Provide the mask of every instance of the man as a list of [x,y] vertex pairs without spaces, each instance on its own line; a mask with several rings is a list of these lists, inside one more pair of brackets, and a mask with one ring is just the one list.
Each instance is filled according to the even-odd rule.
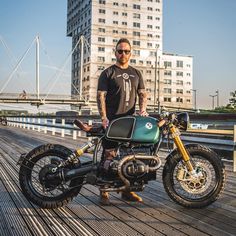
[[[131,56],[131,46],[129,40],[125,38],[123,38],[118,41],[115,49],[116,63],[105,70],[101,74],[98,81],[98,85],[97,98],[98,108],[101,118],[103,127],[106,128],[111,120],[124,116],[129,115],[133,115],[135,112],[135,107],[137,94],[139,98],[139,114],[142,116],[147,116],[146,108],[147,102],[147,96],[142,76],[138,70],[134,68],[129,65],[129,60]],[[109,164],[116,154],[117,143],[105,140],[103,143],[104,153],[104,168],[108,168]],[[136,194],[132,192],[122,192],[122,198],[132,201],[142,201],[142,198]],[[101,192],[100,197],[102,204],[107,205],[109,204],[109,194],[106,192]]]

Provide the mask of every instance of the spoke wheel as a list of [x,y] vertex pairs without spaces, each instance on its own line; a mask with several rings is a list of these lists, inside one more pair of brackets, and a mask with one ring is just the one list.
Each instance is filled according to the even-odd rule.
[[65,160],[72,152],[72,151],[60,145],[55,145],[52,144],[48,145],[43,145],[36,148],[31,151],[26,157],[22,163],[19,173],[19,179],[21,188],[23,193],[26,197],[28,199],[39,206],[45,208],[55,208],[60,207],[66,204],[74,198],[79,192],[83,183],[83,178],[81,177],[75,178],[69,181],[65,182],[62,181],[61,178],[49,178],[53,173],[53,171],[61,161]]
[[217,200],[223,190],[225,182],[225,172],[223,164],[217,154],[211,150],[207,148],[200,145],[187,145],[187,150],[190,155],[191,161],[195,170],[195,174],[190,174],[187,169],[182,160],[181,156],[175,151],[169,156],[163,170],[163,181],[164,187],[167,193],[174,201],[183,206],[191,208],[199,208],[204,207],[212,203]]

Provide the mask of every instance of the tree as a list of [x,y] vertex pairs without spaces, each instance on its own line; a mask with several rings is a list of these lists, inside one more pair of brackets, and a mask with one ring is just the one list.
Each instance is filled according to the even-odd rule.
[[236,108],[236,89],[235,91],[230,93],[231,98],[229,100],[229,104],[227,105],[233,108]]

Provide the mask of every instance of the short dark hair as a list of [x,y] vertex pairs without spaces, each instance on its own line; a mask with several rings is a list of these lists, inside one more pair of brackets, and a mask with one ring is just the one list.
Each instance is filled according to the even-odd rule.
[[117,43],[115,48],[117,49],[117,46],[122,43],[127,43],[130,47],[131,49],[131,45],[128,39],[126,38],[123,38],[119,39],[119,41]]

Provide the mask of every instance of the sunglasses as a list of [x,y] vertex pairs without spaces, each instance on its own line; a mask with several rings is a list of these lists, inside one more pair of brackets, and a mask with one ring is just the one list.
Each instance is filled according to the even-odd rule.
[[127,56],[130,52],[130,50],[117,50],[118,54],[123,54],[124,52]]

